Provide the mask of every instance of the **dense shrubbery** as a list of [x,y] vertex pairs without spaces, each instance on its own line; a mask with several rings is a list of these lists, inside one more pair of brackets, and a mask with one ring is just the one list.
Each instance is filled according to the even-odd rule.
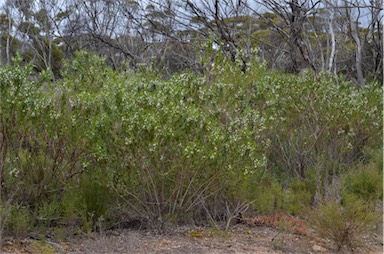
[[[1,159],[1,225],[7,232],[16,234],[42,224],[54,226],[72,219],[81,231],[116,226],[126,217],[150,220],[160,226],[166,222],[181,223],[200,223],[230,219],[239,211],[249,208],[258,213],[268,214],[283,211],[293,214],[301,214],[303,209],[324,204],[324,200],[333,200],[340,207],[349,202],[372,202],[372,212],[382,197],[382,184],[381,159],[372,159],[372,151],[382,151],[381,86],[373,83],[360,91],[344,80],[335,80],[325,74],[296,76],[270,71],[258,63],[249,64],[247,73],[241,72],[241,67],[220,58],[204,76],[186,72],[163,81],[151,72],[112,71],[99,57],[82,52],[66,64],[60,80],[52,82],[46,72],[37,77],[30,76],[30,65],[5,66],[0,68]],[[13,226],[16,220],[23,221],[18,227]]]

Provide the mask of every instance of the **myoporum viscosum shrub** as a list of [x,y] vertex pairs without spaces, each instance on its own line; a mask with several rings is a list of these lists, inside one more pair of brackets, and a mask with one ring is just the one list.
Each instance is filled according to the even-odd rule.
[[[360,163],[370,163],[369,151],[380,149],[382,136],[381,105],[381,86],[369,83],[364,89],[357,89],[351,83],[325,74],[296,76],[269,70],[257,61],[247,63],[246,73],[242,71],[242,63],[234,63],[219,55],[211,69],[201,75],[190,72],[178,73],[165,81],[149,70],[137,72],[126,70],[113,70],[106,65],[103,59],[85,52],[80,52],[65,64],[59,80],[51,81],[48,72],[31,76],[31,66],[18,64],[0,67],[1,159],[1,197],[2,213],[2,227],[11,233],[12,216],[23,216],[25,231],[39,224],[51,227],[75,221],[81,231],[118,226],[123,218],[133,217],[158,223],[200,223],[227,220],[246,208],[256,213],[274,213],[279,211],[299,215],[304,207],[311,207],[330,197],[340,200],[341,176],[346,173],[352,180],[355,166]],[[362,185],[357,180],[344,189],[352,193],[363,193],[357,189]]]

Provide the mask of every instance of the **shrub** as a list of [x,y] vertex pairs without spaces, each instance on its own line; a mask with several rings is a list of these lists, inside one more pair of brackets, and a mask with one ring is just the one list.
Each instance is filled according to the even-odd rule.
[[[333,79],[325,75],[316,76],[308,75],[299,77],[276,73],[271,75],[258,78],[254,87],[256,96],[253,100],[258,107],[262,109],[262,114],[266,119],[265,123],[268,127],[264,133],[271,141],[267,154],[271,169],[278,171],[285,177],[293,177],[304,178],[308,177],[308,170],[324,162],[335,165],[339,164],[341,169],[347,168],[352,164],[365,159],[363,149],[367,145],[374,147],[381,144],[382,132],[378,131],[382,125],[382,117],[379,109],[382,104],[380,97],[380,89],[376,86],[369,86],[363,90],[358,90],[347,82]],[[338,174],[342,172],[332,172],[332,167],[324,166],[319,174],[323,176],[327,174]]]
[[85,209],[84,211],[87,222],[90,222],[92,226],[96,227],[96,222],[105,217],[108,207],[108,206],[112,201],[112,197],[110,194],[110,190],[99,181],[96,177],[92,176],[84,175],[82,182],[81,189],[81,196],[84,203]]
[[305,225],[304,221],[294,217],[289,216],[282,212],[280,212],[275,214],[269,215],[260,215],[251,220],[252,224],[259,226],[266,226],[276,228],[280,230],[302,235],[306,235],[308,232],[307,226]]
[[269,184],[260,184],[260,186],[255,186],[254,192],[255,200],[253,206],[258,213],[265,214],[271,214],[279,212],[284,210],[285,194],[282,186],[274,181]]
[[348,172],[343,178],[343,183],[344,189],[343,193],[346,199],[348,197],[350,198],[354,197],[364,201],[370,202],[374,204],[378,201],[381,201],[383,198],[383,175],[381,157],[378,162],[374,160],[367,164],[359,165]]
[[344,206],[337,202],[332,200],[324,202],[316,209],[309,213],[309,219],[312,224],[320,235],[333,241],[338,251],[345,247],[352,251],[357,247],[359,247],[364,244],[362,240],[364,235],[371,230],[375,224],[379,222],[379,216],[367,206],[367,204],[361,201],[351,202]]
[[34,219],[35,217],[37,221],[37,226],[47,227],[51,227],[52,225],[57,224],[58,220],[61,216],[62,214],[61,210],[61,206],[57,199],[53,199],[53,200],[49,202],[47,201],[42,202],[36,209],[36,211],[34,215]]
[[[1,197],[4,203],[15,203],[28,208],[34,217],[49,217],[57,214],[80,219],[88,230],[114,212],[109,203],[113,201],[116,207],[129,207],[127,214],[145,217],[153,222],[185,222],[229,219],[231,205],[236,210],[249,204],[260,213],[267,214],[283,211],[297,215],[303,206],[311,205],[316,195],[330,196],[331,183],[360,162],[369,165],[371,159],[365,151],[380,146],[382,137],[381,104],[381,87],[368,85],[359,91],[349,83],[323,74],[296,76],[268,70],[258,63],[249,63],[245,74],[241,63],[231,63],[217,55],[215,65],[202,77],[190,72],[176,74],[167,80],[161,80],[155,72],[142,71],[138,73],[115,71],[105,65],[104,59],[85,52],[78,52],[74,58],[65,63],[61,79],[53,83],[49,78],[49,71],[31,77],[31,65],[23,66],[16,61],[14,66],[0,66],[0,90],[1,176],[0,183],[2,187]],[[378,172],[366,168],[347,174],[343,188],[345,196],[363,199],[370,197],[380,198],[380,182]]]
[[8,234],[12,234],[13,236],[18,237],[26,236],[29,230],[33,229],[33,222],[30,210],[29,208],[21,205],[12,205],[10,214],[7,220],[6,221],[5,230]]
[[285,205],[284,209],[288,214],[299,215],[304,215],[305,208],[311,206],[316,190],[316,183],[314,179],[310,179],[300,180],[296,178],[292,180],[287,191],[285,195],[285,201],[286,205]]
[[0,109],[1,121],[0,125],[3,141],[1,145],[3,160],[1,176],[2,196],[5,200],[12,198],[14,202],[24,204],[34,209],[38,207],[40,202],[51,201],[65,186],[71,179],[81,171],[79,163],[84,153],[80,129],[73,126],[68,100],[65,95],[59,91],[52,91],[52,89],[42,77],[38,77],[34,80],[30,78],[31,70],[30,64],[24,67],[17,65],[17,60],[15,66],[8,66],[0,68]]

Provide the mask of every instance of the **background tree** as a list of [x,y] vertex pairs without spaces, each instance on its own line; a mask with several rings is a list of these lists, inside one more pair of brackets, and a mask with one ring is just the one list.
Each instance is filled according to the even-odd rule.
[[295,73],[308,69],[316,73],[327,71],[335,75],[341,74],[361,87],[368,81],[382,81],[383,56],[382,49],[382,12],[383,0],[326,0],[322,1],[310,0],[292,0],[288,1],[264,0],[236,0],[220,1],[216,0],[174,1],[93,0],[87,1],[76,0],[32,1],[6,0],[2,6],[2,14],[0,22],[2,38],[2,62],[9,63],[14,52],[19,52],[28,60],[33,60],[36,71],[51,69],[55,76],[59,76],[62,59],[71,57],[78,50],[92,51],[107,58],[111,66],[118,68],[123,64],[136,70],[141,65],[156,67],[168,77],[171,73],[190,68],[195,71],[203,71],[205,68],[199,60],[199,54],[205,54],[207,41],[212,40],[214,47],[218,49],[232,61],[238,61],[242,66],[242,72],[246,71],[247,62],[254,57],[258,57],[272,68]]

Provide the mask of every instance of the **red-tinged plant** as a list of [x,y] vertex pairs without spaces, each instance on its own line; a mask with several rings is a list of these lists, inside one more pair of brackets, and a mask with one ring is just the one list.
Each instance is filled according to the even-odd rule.
[[259,226],[266,226],[279,229],[285,230],[296,234],[305,235],[307,234],[308,230],[306,226],[304,221],[298,218],[287,215],[285,213],[281,212],[276,214],[270,215],[260,215],[254,218],[253,220],[253,224]]

